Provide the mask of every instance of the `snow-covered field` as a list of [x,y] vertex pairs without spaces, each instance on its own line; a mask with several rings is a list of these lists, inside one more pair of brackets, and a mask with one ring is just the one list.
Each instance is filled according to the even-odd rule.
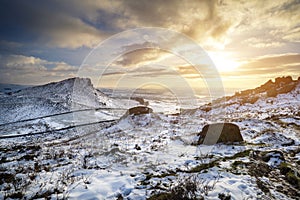
[[[52,85],[43,96],[48,100],[32,105],[33,103],[20,107],[9,105],[2,106],[0,130],[0,199],[36,199],[40,198],[65,199],[168,199],[168,194],[196,187],[194,193],[198,199],[299,199],[300,193],[299,165],[300,161],[300,84],[288,94],[280,94],[275,97],[262,97],[254,103],[243,103],[233,99],[228,101],[226,107],[216,107],[208,111],[197,109],[186,110],[179,113],[157,112],[168,110],[168,102],[148,101],[154,112],[148,114],[123,116],[127,108],[138,105],[136,101],[112,98],[94,89],[86,80],[82,80],[92,92],[88,94],[93,94],[88,106],[72,107],[73,103],[68,89],[70,81],[64,84],[62,92],[57,92],[57,85]],[[232,122],[240,127],[241,133],[245,141],[241,143],[231,144],[197,145],[198,135],[204,125],[221,121]],[[30,91],[30,98],[37,98],[45,88],[36,88],[32,90],[28,89],[11,95],[15,99],[28,100]],[[2,95],[3,102],[9,103],[12,98]],[[21,134],[30,134],[22,137],[7,138],[10,135],[17,136]],[[35,112],[39,106],[44,109]],[[190,193],[190,200],[194,195]],[[8,108],[14,109],[8,112]]]

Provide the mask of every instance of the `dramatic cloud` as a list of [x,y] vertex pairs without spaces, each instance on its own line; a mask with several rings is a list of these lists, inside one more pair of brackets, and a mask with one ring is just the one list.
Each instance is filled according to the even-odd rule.
[[247,44],[255,48],[274,47],[280,48],[289,42],[295,42],[299,41],[299,29],[300,13],[299,11],[300,7],[300,3],[298,0],[294,0],[264,1],[241,1],[238,3],[235,1],[227,2],[238,9],[237,13],[234,8],[230,14],[236,17],[238,24],[234,28],[232,32],[232,42],[236,42],[241,39],[244,44]]
[[28,85],[31,84],[41,84],[46,83],[50,81],[56,80],[60,80],[66,78],[75,76],[78,69],[77,67],[69,65],[63,62],[52,62],[31,56],[30,57],[21,55],[0,55],[0,79],[2,83],[15,83]]
[[[107,34],[103,33],[104,32],[98,30],[94,27],[88,25],[83,22],[79,19],[75,19],[70,17],[62,17],[60,18],[65,20],[61,22],[59,27],[47,27],[50,29],[43,30],[43,37],[49,38],[50,40],[47,45],[65,48],[77,48],[83,46],[92,47],[96,45],[102,40],[107,37]],[[59,20],[59,16],[58,18],[55,20]]]
[[129,23],[135,26],[152,26],[170,28],[186,34],[198,40],[211,36],[216,39],[220,39],[229,28],[231,24],[228,19],[222,18],[218,10],[223,5],[214,0],[194,1],[182,1],[178,0],[172,1],[165,1],[161,0],[151,1],[143,0],[139,1],[129,0],[124,2],[122,6],[125,16],[131,19]]
[[74,16],[72,15],[74,11],[70,10],[66,5],[67,1],[62,2],[40,1],[3,1],[0,10],[0,18],[1,36],[9,38],[11,33],[17,37],[19,34],[24,41],[31,41],[36,38],[34,42],[38,42],[52,46],[66,48],[77,48],[83,46],[91,47],[99,42],[107,36],[106,31],[103,31],[90,24],[85,22],[81,16]]
[[232,72],[227,72],[221,73],[225,76],[233,76],[252,75],[256,75],[268,76],[273,77],[271,76],[286,75],[294,75],[295,77],[299,75],[300,63],[300,54],[292,53],[291,54],[287,54],[269,55],[252,59],[248,61],[239,67],[236,71]]
[[[3,2],[0,11],[1,36],[6,36],[10,33],[18,34],[17,30],[22,32],[24,38],[29,39],[36,37],[52,46],[67,48],[77,48],[83,46],[92,47],[111,34],[130,28],[149,26],[161,27],[173,29],[185,34],[202,43],[206,43],[213,40],[222,43],[226,43],[228,36],[228,31],[235,32],[240,32],[263,29],[269,30],[269,33],[290,41],[299,41],[299,35],[297,30],[300,17],[299,11],[300,5],[299,1],[241,1],[227,0],[223,1],[211,0],[192,0],[183,2],[179,0],[170,1],[156,0],[152,1],[142,0],[113,1],[103,0],[95,1],[91,0],[85,1],[76,0],[71,2],[65,0],[59,1],[37,1],[31,0],[23,2],[12,0]],[[280,31],[274,32],[275,29]]]
[[229,28],[231,24],[227,19],[220,17],[217,7],[222,5],[215,1],[208,0],[202,1],[193,1],[183,2],[178,0],[174,1],[162,1],[160,0],[152,1],[143,0],[139,1],[129,0],[127,1],[118,1],[114,2],[108,1],[74,1],[71,5],[69,1],[6,1],[0,10],[0,15],[2,19],[7,19],[0,22],[2,27],[8,24],[2,35],[6,37],[9,32],[21,29],[23,34],[28,35],[28,39],[32,37],[36,37],[52,46],[67,48],[77,48],[83,46],[93,47],[96,44],[113,33],[130,28],[145,26],[154,26],[168,28],[179,31],[199,40],[209,37],[220,39]]
[[158,60],[167,55],[168,55],[168,53],[161,51],[163,50],[152,48],[154,49],[144,49],[136,50],[126,54],[122,55],[115,63],[116,64],[125,67],[135,67],[139,65],[144,65],[150,63],[154,63]]
[[[224,63],[223,77],[237,77],[242,75],[277,76],[276,73],[289,74],[296,74],[299,69],[299,64],[300,20],[300,0],[268,0],[264,1],[258,0],[249,1],[245,0],[195,0],[185,1],[175,0],[171,1],[155,0],[151,1],[145,0],[88,0],[84,1],[78,0],[46,0],[42,1],[30,0],[25,1],[11,0],[3,0],[0,7],[0,52],[2,56],[0,61],[1,81],[6,82],[32,84],[44,82],[74,75],[77,68],[92,49],[101,42],[114,34],[130,29],[142,27],[155,27],[164,28],[180,32],[190,37],[208,52],[229,52],[233,54],[230,58],[220,59],[216,62]],[[157,75],[165,75],[169,70],[153,70],[152,64],[160,64],[168,66],[186,78],[196,79],[200,76],[186,63],[155,46],[151,48],[142,48],[149,46],[146,39],[145,43],[129,44],[123,47],[126,53],[117,58],[113,64],[114,68],[106,71],[104,75],[111,78],[125,75],[130,68],[148,65],[149,69],[139,73],[153,78]],[[230,68],[229,64],[237,61],[243,61],[242,65],[234,71],[226,71],[226,67]],[[168,41],[169,48],[178,41]],[[89,71],[91,75],[95,72],[92,65]],[[267,56],[272,54],[276,56]]]

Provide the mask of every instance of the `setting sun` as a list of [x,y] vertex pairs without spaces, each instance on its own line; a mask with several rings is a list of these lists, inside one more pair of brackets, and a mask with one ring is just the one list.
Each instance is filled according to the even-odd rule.
[[240,64],[229,56],[225,54],[219,53],[208,53],[211,59],[215,65],[217,69],[220,72],[230,72],[236,70],[239,66]]

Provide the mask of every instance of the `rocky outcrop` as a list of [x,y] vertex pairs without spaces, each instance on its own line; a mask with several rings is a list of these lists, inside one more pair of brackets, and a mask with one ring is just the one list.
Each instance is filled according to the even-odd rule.
[[[127,123],[121,123],[120,126],[122,129],[126,129],[134,127],[144,127],[152,124],[152,123],[155,119],[156,118],[152,115],[146,115],[151,113],[154,111],[150,108],[145,106],[137,106],[129,109],[126,112],[119,120],[119,122],[121,122],[125,121]],[[123,125],[126,124],[125,126]]]
[[138,107],[134,107],[129,109],[128,110],[126,114],[127,115],[135,115],[148,114],[153,112],[154,111],[150,108],[145,106],[136,106]]
[[281,86],[287,84],[289,84],[293,82],[293,80],[291,76],[288,76],[284,77],[279,77],[275,78],[275,85]]
[[216,143],[230,143],[239,142],[243,141],[243,138],[240,132],[240,130],[238,126],[234,124],[230,123],[215,123],[217,124],[212,124],[204,126],[202,130],[198,135],[200,136],[198,142],[198,144],[212,145]]
[[299,82],[299,81],[296,80],[294,81],[291,76],[288,76],[284,77],[279,77],[275,78],[275,82],[274,82],[271,80],[259,87],[255,89],[258,92],[263,93],[261,92],[266,92],[268,98],[269,97],[275,97],[279,94],[284,94],[289,92],[293,90]]
[[275,81],[270,80],[268,81],[264,84],[254,89],[250,89],[238,92],[231,96],[222,97],[212,101],[211,103],[199,107],[199,109],[204,111],[207,112],[212,111],[213,107],[217,108],[223,106],[227,106],[232,104],[236,104],[244,105],[248,103],[249,104],[253,104],[257,102],[258,100],[262,98],[275,97],[280,94],[285,94],[290,92],[294,90],[299,83],[300,85],[300,78],[299,76],[298,80],[293,80],[291,76],[288,76],[284,77],[279,77],[275,79]]
[[275,79],[275,83],[270,80],[265,84],[262,86],[260,87],[264,89],[262,91],[267,93],[267,97],[275,97],[279,94],[283,94],[291,92],[295,88],[299,81],[293,81],[292,77],[290,76],[286,76],[288,77],[279,77]]
[[32,118],[50,115],[89,108],[100,108],[111,105],[113,100],[94,88],[90,79],[75,77],[58,82],[54,82],[43,85],[31,87],[14,92],[9,95],[2,95],[0,98],[1,103],[0,108],[2,114],[0,117],[0,123],[5,123],[28,119],[32,119]]

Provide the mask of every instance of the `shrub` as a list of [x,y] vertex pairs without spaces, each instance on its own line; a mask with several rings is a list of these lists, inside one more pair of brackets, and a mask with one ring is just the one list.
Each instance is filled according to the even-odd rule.
[[208,196],[208,192],[214,189],[216,182],[217,184],[218,178],[214,180],[209,181],[201,179],[196,175],[192,175],[181,179],[167,191],[162,193],[152,195],[148,200],[171,200],[169,199],[176,200],[204,200],[203,194]]

